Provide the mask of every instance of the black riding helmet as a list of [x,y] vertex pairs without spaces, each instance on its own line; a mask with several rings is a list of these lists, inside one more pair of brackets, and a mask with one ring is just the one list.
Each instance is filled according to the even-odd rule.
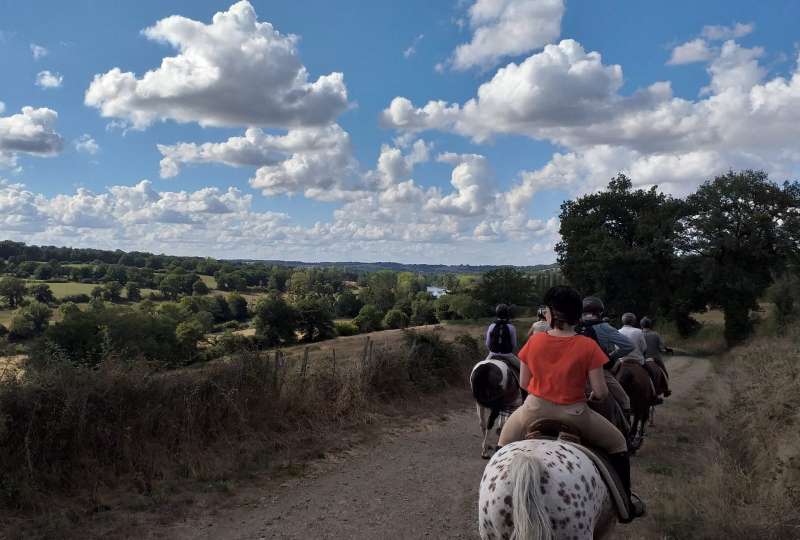
[[495,312],[498,319],[510,319],[510,311],[508,305],[504,304],[498,304],[496,308]]
[[643,317],[640,322],[641,329],[642,328],[651,329],[653,325],[653,321],[649,318],[647,317]]
[[567,286],[556,286],[549,289],[544,297],[543,302],[550,310],[553,322],[561,321],[571,325],[577,324],[580,319],[582,311],[582,303],[580,295],[577,290]]
[[593,296],[589,296],[584,298],[582,304],[582,313],[588,313],[593,314],[599,316],[604,312],[604,305],[602,301],[599,297]]

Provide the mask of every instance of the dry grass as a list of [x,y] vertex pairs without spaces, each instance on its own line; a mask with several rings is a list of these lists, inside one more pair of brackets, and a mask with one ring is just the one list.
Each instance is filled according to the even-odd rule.
[[99,370],[89,370],[57,362],[43,370],[26,369],[22,377],[6,376],[0,383],[0,520],[14,520],[17,537],[69,537],[79,524],[113,503],[121,492],[129,494],[118,504],[158,506],[168,493],[192,483],[223,485],[233,478],[272,466],[283,452],[291,452],[295,461],[314,456],[329,445],[333,433],[371,424],[385,403],[413,402],[415,396],[462,386],[479,350],[474,340],[464,336],[449,344],[435,333],[414,333],[388,348],[375,344],[367,358],[346,359],[335,369],[331,362],[301,376],[301,366],[291,357],[276,362],[274,355],[244,350],[234,358],[198,371],[163,374],[110,358]]
[[[365,345],[368,341],[373,343],[373,347],[377,347],[387,351],[404,347],[405,335],[405,330],[385,330],[351,336],[343,336],[332,339],[306,345],[301,344],[284,348],[283,353],[293,362],[301,361],[307,348],[309,368],[313,370],[320,366],[325,367],[331,362],[335,353],[338,362],[342,365],[358,361],[363,357]],[[452,341],[458,336],[466,334],[482,343],[486,327],[481,323],[470,322],[463,324],[440,324],[415,327],[408,330],[418,332],[432,332],[438,335],[443,340]],[[255,336],[255,328],[246,328],[232,333],[245,336]],[[473,364],[479,358],[472,358]]]
[[623,538],[710,539],[755,538],[768,540],[800,537],[800,413],[800,345],[793,340],[759,337],[713,360],[716,369],[690,393],[669,405],[656,419],[658,424],[641,457],[636,457],[637,473],[634,483],[649,496],[651,518],[624,530]]

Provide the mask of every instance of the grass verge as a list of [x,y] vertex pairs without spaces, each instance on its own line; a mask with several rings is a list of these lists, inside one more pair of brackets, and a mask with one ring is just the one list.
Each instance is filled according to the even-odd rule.
[[74,538],[82,523],[109,509],[113,494],[129,493],[127,505],[158,505],[183,482],[226,488],[231,479],[276,465],[280,456],[291,451],[295,460],[318,455],[327,446],[334,431],[372,424],[385,405],[465,385],[467,371],[480,355],[478,342],[466,335],[448,343],[437,334],[408,332],[402,346],[376,347],[358,361],[302,373],[302,366],[258,351],[242,351],[229,361],[200,372],[166,373],[150,371],[146,365],[109,358],[97,371],[77,367],[55,360],[44,369],[26,369],[21,377],[8,375],[0,383],[0,521],[14,522],[9,538]]

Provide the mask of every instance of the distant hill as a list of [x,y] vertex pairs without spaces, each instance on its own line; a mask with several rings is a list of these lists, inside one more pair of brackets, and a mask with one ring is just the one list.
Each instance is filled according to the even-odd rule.
[[[229,262],[248,264],[262,264],[303,268],[322,267],[333,267],[356,272],[372,272],[382,270],[387,270],[420,273],[453,273],[462,274],[483,273],[500,268],[514,265],[465,265],[417,264],[390,262],[314,262],[246,259],[234,259]],[[536,272],[559,269],[557,263],[528,266],[515,266],[521,270],[531,272]]]

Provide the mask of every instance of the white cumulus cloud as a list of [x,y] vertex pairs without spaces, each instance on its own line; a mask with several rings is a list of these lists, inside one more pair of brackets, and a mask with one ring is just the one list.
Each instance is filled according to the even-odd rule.
[[[631,175],[637,186],[660,185],[662,189],[675,194],[687,194],[703,181],[730,168],[763,168],[777,179],[796,177],[800,171],[800,154],[793,145],[800,135],[800,67],[796,65],[788,77],[768,75],[768,71],[760,62],[765,53],[760,47],[746,48],[731,39],[711,49],[707,69],[709,81],[696,101],[673,96],[670,83],[661,81],[627,95],[621,93],[623,74],[621,66],[603,64],[598,52],[586,52],[575,41],[565,40],[558,45],[549,45],[519,64],[510,63],[478,88],[477,96],[461,104],[433,100],[419,107],[404,97],[396,97],[382,113],[382,123],[403,133],[418,133],[427,129],[460,134],[480,142],[498,134],[518,134],[555,144],[562,148],[543,168],[522,173],[516,185],[501,197],[512,212],[522,211],[538,191],[555,188],[576,194],[603,187],[618,171]],[[488,225],[481,227],[481,234],[489,235]]]
[[477,0],[469,9],[469,20],[473,34],[470,42],[459,45],[454,52],[451,60],[453,68],[457,70],[464,70],[474,67],[489,68],[506,56],[523,54],[542,47],[559,37],[561,30],[561,21],[565,8],[563,0]]
[[712,25],[704,26],[701,35],[705,38],[714,41],[721,41],[739,38],[754,32],[755,26],[753,23],[737,23],[732,26]]
[[40,87],[44,89],[48,89],[61,87],[63,82],[63,78],[60,74],[51,72],[49,70],[41,71],[37,74],[35,84]]
[[85,103],[100,110],[104,117],[120,119],[130,123],[134,128],[143,129],[156,121],[170,119],[180,122],[196,122],[204,126],[224,126],[297,127],[327,125],[347,108],[347,90],[341,73],[334,72],[311,81],[297,50],[298,36],[282,34],[268,22],[259,22],[255,10],[248,1],[243,0],[214,15],[210,25],[181,16],[169,16],[143,31],[145,38],[171,45],[178,50],[178,55],[164,58],[160,66],[149,71],[140,77],[117,68],[95,76],[85,94]]
[[705,40],[698,38],[677,46],[673,50],[670,58],[667,63],[670,65],[681,65],[699,62],[705,62],[709,60],[713,57],[713,53]]
[[[15,167],[18,154],[25,154],[44,157],[54,156],[60,152],[63,146],[63,139],[55,130],[54,126],[58,116],[56,111],[46,108],[36,108],[25,106],[20,113],[7,116],[0,116],[0,165]],[[0,106],[0,115],[4,107]]]
[[100,148],[99,144],[88,134],[84,134],[80,137],[74,141],[74,146],[77,151],[91,155],[95,155],[99,152]]

